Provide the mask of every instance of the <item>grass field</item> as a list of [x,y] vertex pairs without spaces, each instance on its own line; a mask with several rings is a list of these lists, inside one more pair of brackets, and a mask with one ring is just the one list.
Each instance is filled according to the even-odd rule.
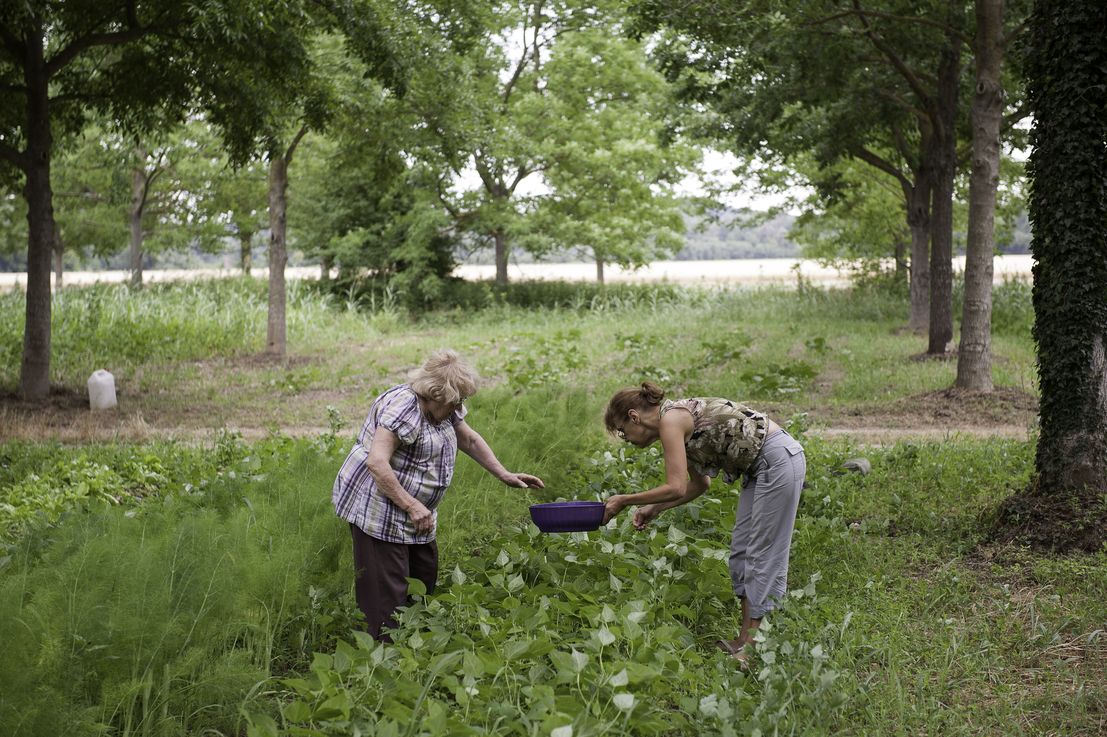
[[[521,297],[412,317],[388,302],[325,297],[302,283],[290,292],[290,360],[260,358],[264,329],[264,286],[247,280],[157,287],[135,294],[114,286],[67,290],[55,302],[54,363],[58,389],[47,408],[30,408],[13,399],[20,337],[18,295],[0,295],[1,419],[0,472],[0,735],[508,734],[571,737],[594,734],[1101,735],[1107,728],[1107,554],[1064,558],[988,542],[988,516],[1000,500],[1026,486],[1033,468],[1035,392],[1028,288],[1014,283],[997,290],[994,343],[997,392],[988,397],[950,393],[955,363],[920,359],[922,338],[901,332],[903,298],[884,290],[701,291],[672,288],[519,287],[532,306],[516,306]],[[602,404],[614,389],[647,377],[682,395],[725,394],[765,409],[804,438],[810,471],[793,545],[789,601],[764,632],[751,673],[738,672],[710,643],[735,631],[736,615],[723,556],[734,514],[736,489],[719,485],[695,503],[663,515],[651,533],[635,533],[624,518],[594,534],[539,535],[527,521],[527,504],[559,498],[594,498],[648,488],[660,474],[657,454],[621,446],[601,432]],[[383,648],[354,635],[348,533],[329,507],[330,484],[374,393],[400,380],[430,349],[451,345],[472,359],[489,383],[470,403],[470,420],[509,467],[543,476],[546,492],[506,490],[464,457],[440,515],[441,589],[406,612],[394,646]],[[107,366],[118,378],[121,410],[96,417],[86,410],[80,388],[93,369]],[[859,454],[873,461],[870,476],[840,472],[842,461]],[[894,443],[889,428],[915,429]]]

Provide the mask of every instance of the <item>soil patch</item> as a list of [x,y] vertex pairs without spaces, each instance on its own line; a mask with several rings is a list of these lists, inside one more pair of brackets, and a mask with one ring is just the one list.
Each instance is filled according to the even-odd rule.
[[1026,428],[1036,425],[1038,414],[1038,399],[1033,395],[1015,388],[998,388],[990,392],[974,392],[951,388],[906,397],[873,408],[859,407],[851,409],[834,418],[834,425],[845,427],[877,426],[892,428],[925,428],[937,430],[960,427],[976,427],[1019,426]]
[[1090,487],[1069,490],[1064,494],[1042,492],[1036,482],[1030,489],[1013,495],[1004,500],[997,509],[990,540],[998,544],[1027,545],[1034,549],[1062,553],[1080,552],[1095,553],[1107,546],[1107,503],[1102,490]]

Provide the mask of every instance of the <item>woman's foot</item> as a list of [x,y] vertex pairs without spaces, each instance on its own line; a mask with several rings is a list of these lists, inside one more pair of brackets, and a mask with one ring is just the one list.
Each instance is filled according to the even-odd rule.
[[748,653],[744,642],[738,639],[732,640],[721,640],[716,640],[716,646],[721,650],[727,653],[733,659],[737,661],[744,669],[748,664]]

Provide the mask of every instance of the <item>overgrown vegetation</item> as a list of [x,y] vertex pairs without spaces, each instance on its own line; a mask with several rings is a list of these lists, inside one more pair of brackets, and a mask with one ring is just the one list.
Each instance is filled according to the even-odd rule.
[[[58,358],[79,388],[86,367],[73,350],[126,366],[118,374],[202,407],[263,401],[272,436],[251,444],[230,432],[187,443],[0,444],[0,636],[7,650],[0,668],[0,734],[77,734],[451,734],[841,734],[1101,733],[1105,708],[1107,553],[1063,559],[985,542],[994,505],[1028,483],[1034,442],[958,438],[863,449],[809,432],[836,408],[874,408],[950,384],[951,365],[910,360],[917,338],[897,333],[902,297],[882,289],[733,292],[645,288],[595,293],[589,285],[552,287],[523,307],[508,303],[408,316],[394,305],[350,302],[306,288],[296,292],[289,323],[303,326],[292,344],[329,356],[311,363],[229,370],[243,380],[205,400],[216,377],[184,373],[188,360],[249,353],[265,316],[249,307],[260,292],[249,282],[161,287],[126,297],[125,289],[66,290],[64,298],[90,318],[82,326],[62,321]],[[625,518],[597,533],[543,536],[528,525],[527,504],[559,498],[588,499],[646,488],[658,478],[658,453],[616,444],[603,434],[598,414],[609,391],[643,376],[656,377],[677,394],[730,394],[764,407],[804,437],[811,469],[797,525],[788,604],[763,633],[752,672],[740,673],[711,643],[738,624],[724,562],[737,489],[718,485],[696,503],[665,514],[651,533],[633,532]],[[407,610],[394,646],[380,647],[352,634],[357,615],[350,591],[349,533],[329,507],[330,484],[372,395],[444,341],[472,357],[491,382],[470,401],[470,419],[508,466],[543,476],[547,492],[508,490],[464,458],[441,513],[441,590]],[[1023,286],[1000,287],[1012,328],[997,331],[1001,384],[1033,390]],[[132,299],[151,319],[180,320],[182,337],[140,355],[123,336]],[[279,434],[300,401],[326,429],[296,441]],[[323,409],[313,391],[359,378],[361,388],[338,408]],[[869,476],[840,473],[843,460],[862,453],[873,462]],[[215,315],[217,300],[243,308],[237,316]]]

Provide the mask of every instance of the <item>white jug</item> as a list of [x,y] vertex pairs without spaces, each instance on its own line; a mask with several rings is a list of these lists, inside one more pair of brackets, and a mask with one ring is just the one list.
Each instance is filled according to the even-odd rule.
[[113,374],[102,369],[94,372],[88,380],[88,385],[90,408],[94,410],[110,409],[117,406],[116,393]]

